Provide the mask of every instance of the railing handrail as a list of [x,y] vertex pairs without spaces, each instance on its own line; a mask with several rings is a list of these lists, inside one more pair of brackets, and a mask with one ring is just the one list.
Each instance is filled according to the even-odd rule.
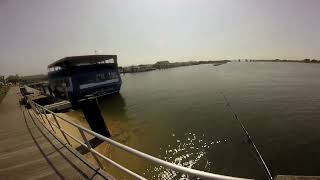
[[[34,105],[39,108],[53,115],[54,116],[58,117],[62,120],[78,128],[80,132],[84,131],[89,134],[90,134],[99,139],[125,151],[137,156],[143,159],[148,160],[158,165],[166,167],[172,170],[175,170],[189,175],[194,176],[201,178],[211,179],[226,180],[242,180],[247,178],[242,178],[223,175],[206,172],[181,166],[173,163],[168,162],[145,153],[132,148],[122,144],[95,132],[71,121],[66,119],[44,107],[38,104],[33,101],[28,102],[32,104],[32,108],[34,111]],[[95,154],[108,161],[113,160],[107,158],[107,157],[98,152],[93,149],[91,149],[86,145],[83,147],[85,147],[91,152]],[[127,173],[139,178],[140,179],[144,179],[144,178],[125,168],[126,169],[121,169],[123,170],[127,172]],[[65,131],[59,126],[61,125],[54,125],[61,131]],[[74,141],[78,141],[82,141],[78,139]],[[70,138],[70,134],[67,133],[67,134]],[[76,137],[72,137],[73,140]],[[83,143],[79,143],[83,145],[85,144]]]

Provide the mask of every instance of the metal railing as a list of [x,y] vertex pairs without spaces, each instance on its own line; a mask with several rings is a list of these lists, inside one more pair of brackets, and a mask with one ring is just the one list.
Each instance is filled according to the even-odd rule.
[[[119,164],[97,151],[91,146],[85,134],[86,133],[105,142],[136,156],[149,161],[157,165],[165,167],[182,173],[193,177],[197,177],[206,179],[229,180],[239,180],[245,178],[240,178],[210,173],[185,167],[171,163],[147,154],[134,149],[117,142],[111,139],[94,132],[71,121],[67,119],[62,117],[55,113],[32,101],[28,101],[31,107],[40,123],[44,123],[45,127],[50,131],[52,131],[55,135],[57,130],[61,133],[66,142],[71,146],[72,146],[68,137],[72,139],[87,149],[92,155],[94,159],[102,170],[103,168],[101,161],[98,157],[108,162],[119,169],[128,174],[138,179],[147,179]],[[83,140],[81,140],[74,136],[69,133],[60,125],[59,120],[63,121],[78,129],[79,132]],[[51,115],[52,119],[48,118],[47,113]]]

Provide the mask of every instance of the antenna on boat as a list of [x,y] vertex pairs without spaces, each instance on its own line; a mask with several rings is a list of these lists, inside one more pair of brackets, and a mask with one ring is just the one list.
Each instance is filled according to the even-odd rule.
[[222,96],[223,96],[227,106],[228,106],[230,111],[233,113],[234,117],[240,124],[242,128],[242,129],[245,133],[251,145],[254,147],[255,151],[257,154],[260,160],[263,165],[264,168],[267,173],[269,178],[271,179],[269,180],[273,180],[273,178],[270,171],[267,166],[262,156],[258,150],[255,144],[251,138],[248,132],[242,122],[238,117],[237,115],[231,106],[231,105],[227,98],[224,94],[225,93],[221,92]]

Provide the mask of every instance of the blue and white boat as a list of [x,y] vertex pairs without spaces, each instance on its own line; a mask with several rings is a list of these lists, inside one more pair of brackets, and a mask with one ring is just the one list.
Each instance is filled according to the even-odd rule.
[[122,81],[118,69],[117,59],[117,55],[88,55],[84,56],[78,56],[66,57],[59,60],[49,65],[48,68],[49,90],[52,95],[58,98],[64,99],[68,99],[72,102],[75,102],[83,97],[87,95],[93,95],[98,97],[110,94],[119,93],[121,87]]

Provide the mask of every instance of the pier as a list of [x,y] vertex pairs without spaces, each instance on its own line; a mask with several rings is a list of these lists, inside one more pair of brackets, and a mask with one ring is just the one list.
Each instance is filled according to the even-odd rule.
[[108,175],[97,166],[90,163],[85,159],[76,151],[66,147],[63,143],[54,137],[34,119],[32,117],[28,112],[20,108],[19,101],[19,89],[16,87],[12,87],[7,94],[0,105],[0,120],[1,124],[0,129],[0,177],[13,180],[18,179],[112,179],[112,177]]

